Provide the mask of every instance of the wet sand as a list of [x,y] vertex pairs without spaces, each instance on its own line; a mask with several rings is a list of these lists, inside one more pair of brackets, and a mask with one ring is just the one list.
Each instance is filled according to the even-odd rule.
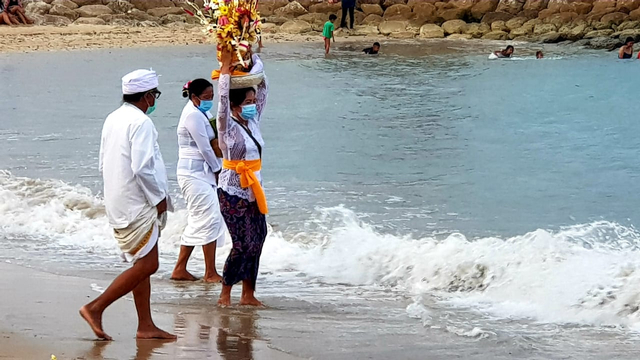
[[103,287],[109,284],[104,281],[57,275],[4,263],[0,267],[0,288],[3,294],[0,310],[0,359],[49,359],[53,353],[59,359],[191,359],[212,358],[235,359],[298,359],[281,351],[271,349],[268,342],[257,337],[255,326],[256,312],[242,309],[216,312],[206,311],[198,316],[184,314],[177,308],[153,306],[155,322],[162,328],[175,332],[179,337],[177,342],[166,342],[149,340],[135,341],[136,319],[135,308],[129,297],[120,300],[107,309],[104,319],[105,330],[115,338],[113,342],[96,341],[88,326],[78,315],[78,308],[98,294],[92,288],[92,284]]

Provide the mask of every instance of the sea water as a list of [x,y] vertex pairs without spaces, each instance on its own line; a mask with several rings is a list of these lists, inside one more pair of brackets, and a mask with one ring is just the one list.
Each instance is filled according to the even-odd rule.
[[[490,46],[453,43],[384,44],[381,56],[360,56],[358,46],[338,46],[333,56],[325,59],[316,45],[269,45],[262,53],[270,83],[269,101],[263,119],[265,188],[270,204],[270,232],[262,255],[259,293],[267,302],[293,299],[322,304],[360,304],[365,314],[372,302],[385,300],[387,315],[400,311],[408,324],[478,339],[549,339],[562,335],[570,343],[586,334],[603,348],[634,338],[640,329],[640,234],[634,226],[639,223],[640,125],[636,118],[638,62],[615,60],[615,54],[556,47],[546,49],[547,59],[534,60],[535,48],[517,50],[515,60],[487,61]],[[120,104],[120,77],[136,68],[152,68],[161,74],[159,107],[153,116],[178,209],[171,217],[160,244],[161,266],[155,301],[178,304],[189,300],[214,303],[218,289],[172,285],[168,280],[187,218],[175,177],[177,156],[176,125],[185,102],[180,93],[187,80],[207,76],[215,66],[210,46],[0,55],[0,154],[0,259],[107,277],[125,268],[105,217],[101,194],[102,181],[96,165],[103,119]],[[195,273],[204,271],[200,252],[190,266]],[[229,250],[228,245],[217,253],[220,269]]]

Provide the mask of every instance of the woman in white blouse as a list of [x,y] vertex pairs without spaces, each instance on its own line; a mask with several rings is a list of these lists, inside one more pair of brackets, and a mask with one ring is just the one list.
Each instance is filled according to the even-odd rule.
[[[222,50],[222,58],[221,75],[219,79],[219,95],[220,101],[218,109],[217,126],[220,137],[220,145],[223,155],[223,169],[220,175],[220,187],[219,196],[222,213],[233,242],[233,246],[224,266],[222,291],[218,303],[222,306],[230,306],[232,285],[242,282],[242,293],[239,305],[262,306],[254,296],[261,252],[267,233],[266,215],[268,211],[260,174],[262,153],[264,145],[260,127],[261,117],[266,104],[268,88],[266,78],[256,88],[231,89],[230,69],[232,56],[228,51]],[[262,69],[262,62],[255,53],[252,57],[253,69]]]
[[190,98],[183,110],[177,129],[179,152],[177,171],[178,182],[183,196],[186,201],[188,210],[187,225],[181,238],[181,245],[179,257],[171,278],[175,280],[193,281],[198,279],[187,271],[187,264],[190,256],[195,246],[202,246],[205,260],[205,269],[204,282],[218,282],[222,280],[215,267],[216,246],[223,247],[226,228],[220,209],[217,192],[217,175],[221,169],[221,153],[218,146],[216,133],[209,122],[214,95],[213,86],[210,82],[204,79],[197,79],[190,82],[184,87],[183,96]]

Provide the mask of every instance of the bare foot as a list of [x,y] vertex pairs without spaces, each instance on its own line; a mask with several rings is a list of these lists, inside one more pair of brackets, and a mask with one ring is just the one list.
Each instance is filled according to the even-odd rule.
[[224,296],[226,295],[221,295],[218,301],[218,306],[225,307],[231,306],[231,302],[230,295]]
[[93,312],[85,305],[78,311],[82,317],[89,325],[97,337],[104,340],[110,341],[113,339],[108,335],[106,334],[102,328],[102,314]]
[[173,274],[172,272],[171,280],[178,281],[196,281],[199,279],[187,271],[185,270],[182,271],[174,269]]
[[204,281],[204,282],[209,283],[221,283],[222,281],[222,277],[218,274],[217,273],[211,276],[206,276],[205,274]]
[[136,337],[139,340],[149,340],[153,339],[166,340],[176,340],[177,336],[173,334],[166,332],[156,327],[149,330],[138,330]]
[[247,306],[264,307],[263,303],[262,303],[254,297],[252,296],[246,298],[242,297],[240,300],[239,305],[243,306]]

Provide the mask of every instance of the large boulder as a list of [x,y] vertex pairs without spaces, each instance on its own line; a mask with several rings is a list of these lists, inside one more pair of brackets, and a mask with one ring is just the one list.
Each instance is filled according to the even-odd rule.
[[560,12],[562,7],[570,3],[570,0],[549,0],[546,9],[542,9],[539,11],[545,10],[549,10],[555,12]]
[[444,30],[440,27],[434,24],[424,24],[420,29],[420,35],[418,35],[422,38],[444,38],[445,36]]
[[620,12],[615,12],[613,13],[607,14],[603,16],[600,20],[601,23],[604,24],[608,27],[621,24],[622,22],[628,19],[628,15],[624,13]]
[[66,17],[73,21],[79,17],[79,15],[77,11],[73,10],[61,5],[53,5],[49,12],[49,14],[53,15],[62,16]]
[[97,17],[100,15],[108,14],[112,14],[114,12],[110,8],[104,5],[87,5],[79,7],[77,11],[80,17]]
[[626,21],[620,24],[617,28],[618,32],[619,31],[631,30],[640,29],[640,21],[636,21]]
[[291,18],[299,16],[308,12],[301,4],[296,1],[292,1],[285,6],[280,8],[276,9],[274,13],[279,16],[287,17]]
[[355,26],[353,33],[353,35],[358,36],[370,36],[377,35],[379,34],[378,27],[379,26],[363,25],[361,26]]
[[128,16],[135,20],[140,21],[157,21],[158,19],[148,14],[144,11],[135,8],[128,12]]
[[549,1],[550,0],[527,0],[523,6],[523,10],[528,11],[538,11],[538,12],[547,8]]
[[73,10],[78,8],[78,5],[74,2],[70,0],[55,0],[50,4],[53,6],[58,5],[66,7],[66,8],[71,9]]
[[362,25],[365,25],[378,26],[383,20],[382,16],[375,14],[371,14],[367,16],[366,16],[362,22]]
[[407,5],[401,4],[397,4],[391,6],[385,10],[383,17],[386,21],[397,20],[407,20],[411,18],[412,14],[412,8]]
[[491,23],[490,27],[491,31],[503,31],[508,32],[509,30],[507,27],[505,22],[500,20]]
[[592,12],[595,12],[593,13],[604,11],[608,9],[613,9],[613,11],[615,11],[616,5],[616,0],[596,0],[594,1],[593,2],[593,7]]
[[382,3],[383,7],[386,8],[390,7],[394,5],[401,4],[405,5],[407,4],[407,0],[384,0]]
[[163,7],[159,8],[156,8],[148,10],[147,13],[152,16],[158,18],[163,17],[167,15],[181,15],[185,14],[184,10],[180,7]]
[[294,34],[298,34],[307,33],[312,31],[312,27],[308,22],[300,20],[291,20],[284,23],[280,28],[282,32]]
[[154,8],[167,7],[172,7],[176,5],[170,0],[130,0],[133,6],[140,10],[147,11]]
[[91,18],[83,17],[85,18],[80,18],[76,20],[73,24],[76,25],[106,25],[106,21],[100,18]]
[[608,36],[599,37],[593,38],[586,42],[585,46],[590,48],[597,49],[616,50],[620,45],[620,40],[612,38]]
[[90,5],[103,5],[103,1],[101,0],[71,0],[74,2],[80,7]]
[[481,38],[486,34],[492,31],[488,24],[480,23],[473,23],[468,25],[466,32],[466,34],[470,35],[474,38]]
[[341,4],[339,3],[319,3],[321,4],[317,4],[310,6],[310,12],[320,13],[331,14],[335,13],[341,10]]
[[574,12],[580,15],[585,15],[592,11],[593,5],[593,4],[587,2],[581,1],[577,1],[575,2],[571,2],[567,4],[561,6],[560,11],[561,12]]
[[632,20],[640,20],[640,8],[635,10],[634,10],[629,13],[629,19]]
[[393,33],[405,32],[407,28],[407,22],[401,21],[383,21],[378,27],[379,32],[384,35],[389,35]]
[[503,31],[493,31],[484,35],[482,38],[488,40],[507,40],[508,38],[508,33]]
[[437,12],[438,16],[442,18],[445,21],[460,19],[464,19],[467,15],[469,12],[469,10],[462,8],[450,8],[452,9],[441,10]]
[[528,19],[523,17],[517,17],[507,21],[505,24],[507,29],[510,31],[519,28],[524,25],[524,23],[528,21]]
[[573,41],[581,40],[588,31],[588,27],[586,25],[582,24],[582,25],[575,26],[571,28],[567,31],[566,32],[562,32],[563,37],[568,40]]
[[465,21],[461,20],[450,20],[448,21],[447,21],[442,24],[442,28],[445,32],[446,35],[457,34],[461,34],[465,33],[468,27],[467,23]]
[[362,3],[361,8],[365,15],[368,15],[373,14],[382,16],[384,14],[384,10],[382,8],[379,4],[363,4]]
[[183,24],[187,22],[186,17],[185,15],[169,14],[161,18],[161,22],[163,25],[174,24]]
[[130,2],[122,0],[118,0],[114,1],[110,1],[107,5],[114,13],[120,14],[127,13],[135,8]]
[[538,37],[539,41],[543,43],[556,43],[562,41],[562,37],[560,33],[556,31],[548,33],[547,33]]
[[436,13],[436,8],[433,4],[427,3],[421,3],[413,6],[412,19],[424,21],[424,23],[431,22],[433,23],[438,22],[439,19]]
[[66,17],[62,16],[53,15],[47,14],[48,15],[44,15],[43,25],[64,26],[70,25],[72,23],[70,19]]
[[490,24],[496,21],[503,21],[505,22],[515,17],[511,14],[502,12],[491,12],[493,13],[488,13],[483,17],[481,22],[484,23]]
[[640,8],[640,0],[617,0],[616,5],[616,11],[628,13],[639,8]]
[[625,41],[629,37],[633,38],[636,42],[640,40],[640,29],[628,29],[630,30],[625,30],[620,32],[618,37],[621,41]]
[[520,13],[518,12],[522,11],[525,3],[525,0],[500,0],[496,11],[509,13],[514,15]]
[[555,25],[556,28],[559,28],[564,25],[570,24],[579,16],[575,13],[569,12],[565,12],[556,14],[544,19],[544,22],[547,23]]
[[605,29],[601,30],[596,30],[588,32],[584,37],[586,39],[591,39],[603,37],[607,37],[611,36],[614,32],[614,30],[610,29]]
[[519,37],[525,37],[530,35],[533,34],[533,27],[529,26],[523,26],[519,28],[512,30],[509,35],[511,39],[513,39]]
[[487,13],[493,12],[497,9],[498,1],[496,0],[479,0],[476,4],[471,7],[470,12],[471,18],[479,22]]
[[[35,2],[27,4],[25,8],[25,12],[30,15],[43,15],[47,14],[52,7],[51,5],[46,3],[42,1],[37,1],[39,2]],[[46,22],[46,18],[44,21]]]
[[551,32],[555,32],[558,30],[556,26],[552,24],[539,24],[534,27],[534,33],[535,35],[539,35],[546,34]]

